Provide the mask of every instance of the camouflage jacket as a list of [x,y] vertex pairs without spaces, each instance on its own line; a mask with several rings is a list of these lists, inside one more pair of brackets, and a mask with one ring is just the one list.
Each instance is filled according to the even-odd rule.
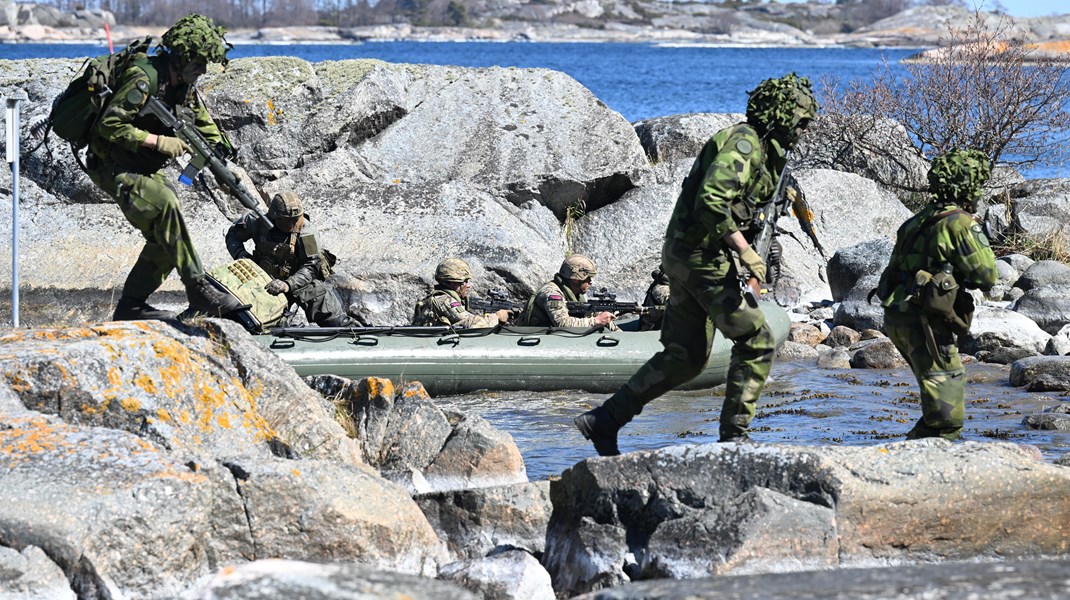
[[[547,283],[540,288],[528,301],[525,312],[525,325],[536,326],[590,328],[594,326],[594,317],[574,317],[569,314],[567,302],[586,302],[586,297],[582,294],[578,296],[573,294],[560,275],[555,275],[553,281]],[[615,330],[615,326],[611,322],[608,329]]]
[[184,105],[192,110],[195,127],[213,144],[221,143],[229,147],[229,143],[209,114],[195,87],[183,84],[171,85],[167,81],[169,70],[166,56],[154,56],[147,60],[129,64],[120,76],[117,89],[103,110],[90,142],[91,153],[97,160],[116,165],[124,170],[144,174],[151,174],[161,169],[170,159],[166,155],[141,145],[150,134],[175,135],[154,116],[142,116],[138,113],[147,100],[147,93],[153,93],[150,82],[157,81],[156,96],[170,107]]
[[[226,234],[226,247],[233,258],[251,257],[270,277],[286,281],[292,291],[302,288],[316,279],[322,280],[327,277],[319,254],[308,256],[303,238],[315,234],[308,223],[299,231],[291,233],[284,232],[274,227],[269,228],[258,215],[249,212],[232,224]],[[245,250],[245,241],[253,239],[255,246],[251,255]]]
[[683,184],[668,225],[661,261],[666,272],[684,280],[688,271],[697,269],[712,270],[719,274],[727,274],[731,263],[731,254],[722,237],[740,230],[749,241],[757,232],[753,225],[760,208],[772,200],[776,190],[777,178],[783,170],[786,160],[785,152],[773,141],[763,140],[751,125],[740,123],[721,130],[709,139],[700,152]]
[[903,312],[913,312],[914,308],[908,303],[914,297],[914,276],[921,269],[935,274],[948,264],[959,286],[989,290],[998,280],[995,258],[981,226],[975,216],[951,203],[939,203],[932,201],[902,225],[897,232],[897,241],[877,291],[884,307]]
[[462,299],[456,291],[448,289],[443,289],[436,286],[435,290],[429,295],[416,303],[414,310],[413,325],[420,326],[438,326],[445,325],[460,328],[490,328],[498,325],[498,318],[494,315],[477,315],[470,311],[467,298]]

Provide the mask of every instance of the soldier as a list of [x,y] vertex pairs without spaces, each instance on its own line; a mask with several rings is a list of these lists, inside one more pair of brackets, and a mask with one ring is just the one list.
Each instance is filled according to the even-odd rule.
[[907,434],[908,439],[939,436],[951,440],[959,437],[963,426],[965,371],[958,353],[956,337],[968,333],[973,311],[973,297],[962,288],[990,290],[998,280],[994,254],[974,213],[983,194],[982,186],[990,175],[990,164],[986,154],[975,150],[953,150],[934,159],[928,175],[932,199],[920,212],[906,221],[898,230],[896,244],[876,292],[882,300],[886,330],[889,337],[909,363],[920,387],[922,416]]
[[750,273],[746,283],[757,294],[766,274],[766,266],[750,244],[758,228],[753,221],[764,205],[774,199],[778,178],[785,167],[787,154],[812,119],[816,117],[817,106],[808,81],[793,74],[763,81],[749,96],[746,121],[719,131],[705,143],[684,182],[668,226],[662,252],[662,265],[672,288],[662,325],[661,341],[665,346],[602,405],[575,418],[576,426],[602,456],[619,454],[616,434],[649,402],[701,373],[710,355],[715,327],[734,342],[720,421],[720,441],[743,441],[773,361],[776,340],[760,309],[745,303],[734,253]]
[[651,308],[642,315],[640,329],[644,331],[660,329],[665,307],[668,301],[670,293],[668,278],[660,265],[655,271],[651,272],[652,281],[644,297],[643,306]]
[[525,311],[525,325],[540,326],[586,328],[597,327],[607,327],[612,330],[616,329],[612,322],[615,317],[613,313],[604,311],[589,317],[573,317],[568,314],[567,302],[586,302],[585,292],[591,287],[593,276],[597,274],[594,263],[585,256],[574,254],[565,259],[552,281],[545,284],[528,300]]
[[197,129],[210,141],[232,152],[232,146],[208,113],[195,85],[210,63],[227,64],[226,53],[232,46],[224,40],[225,29],[204,16],[192,14],[181,19],[164,34],[155,56],[137,55],[120,75],[117,89],[101,112],[99,120],[91,135],[86,164],[88,175],[95,184],[116,200],[125,217],[145,237],[146,243],[127,278],[113,316],[114,320],[174,318],[174,313],[156,309],[147,303],[149,296],[160,287],[171,271],[177,269],[185,287],[191,310],[221,316],[243,307],[236,298],[213,287],[207,279],[185,223],[174,187],[161,171],[168,162],[187,152],[187,147],[154,117],[138,115],[150,95],[154,95],[170,106],[186,105],[195,112]]
[[413,324],[419,326],[436,326],[445,325],[460,328],[489,328],[508,321],[511,313],[507,310],[499,310],[492,314],[480,315],[471,312],[469,305],[470,282],[472,275],[469,265],[459,258],[450,258],[443,261],[437,266],[435,274],[436,285],[430,295],[417,302],[414,311]]
[[[248,258],[257,263],[273,280],[264,287],[272,295],[284,294],[290,304],[296,303],[303,310],[308,321],[326,327],[348,327],[357,324],[345,313],[334,289],[325,279],[330,275],[333,257],[320,248],[317,237],[299,197],[294,192],[283,192],[272,197],[267,215],[275,225],[270,230],[259,216],[250,212],[232,224],[226,235],[226,247],[234,259]],[[254,250],[251,255],[245,248],[245,241],[254,240]]]

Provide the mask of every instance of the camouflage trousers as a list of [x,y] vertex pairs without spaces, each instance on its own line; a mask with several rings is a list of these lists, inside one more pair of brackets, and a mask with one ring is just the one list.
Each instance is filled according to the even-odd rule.
[[304,313],[308,322],[327,327],[341,327],[346,325],[347,315],[333,287],[324,281],[312,280],[309,284],[291,291],[286,294],[288,300],[292,303],[297,303]]
[[159,172],[147,175],[121,171],[108,164],[102,164],[89,171],[89,175],[95,184],[115,199],[128,222],[140,231],[146,242],[124,284],[122,295],[144,301],[162,285],[171,271],[177,269],[184,284],[188,285],[205,274],[184,220],[177,195],[171,183]]
[[705,367],[712,349],[715,329],[734,342],[727,379],[725,397],[720,418],[720,434],[723,440],[745,433],[756,412],[756,406],[771,368],[776,347],[775,337],[760,309],[752,308],[743,301],[736,278],[693,271],[686,281],[670,278],[671,293],[666,307],[660,339],[664,348],[644,364],[604,405],[619,424],[624,424],[640,413],[646,404],[670,390],[696,377]]
[[930,324],[938,352],[934,357],[926,344],[926,335],[920,317],[886,309],[885,314],[885,329],[889,337],[908,362],[919,384],[922,416],[907,435],[908,439],[928,437],[941,437],[952,440],[960,436],[964,421],[965,372],[960,358],[953,333],[941,322],[931,320]]

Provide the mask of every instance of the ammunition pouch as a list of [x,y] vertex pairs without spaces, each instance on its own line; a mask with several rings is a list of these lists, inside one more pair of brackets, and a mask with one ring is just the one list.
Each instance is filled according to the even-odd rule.
[[916,273],[914,280],[915,301],[928,316],[942,320],[956,336],[962,336],[968,333],[974,313],[974,300],[968,292],[962,292],[952,273],[942,270],[934,274],[921,270]]

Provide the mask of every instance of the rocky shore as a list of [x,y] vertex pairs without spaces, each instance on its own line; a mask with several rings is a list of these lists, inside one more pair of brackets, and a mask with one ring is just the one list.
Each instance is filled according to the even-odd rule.
[[[185,325],[103,322],[143,240],[77,167],[66,146],[54,140],[21,159],[21,255],[25,329],[0,331],[0,592],[50,598],[190,598],[406,596],[414,598],[683,598],[692,590],[743,598],[747,589],[783,590],[780,597],[909,597],[912,589],[934,597],[1062,597],[1070,592],[1064,573],[1070,553],[1070,474],[1065,456],[1049,464],[1031,447],[999,442],[898,441],[867,446],[686,445],[581,461],[551,481],[531,481],[511,436],[426,394],[417,383],[320,377],[303,380],[233,323],[211,320]],[[703,140],[741,115],[676,115],[630,124],[566,74],[543,70],[396,65],[375,61],[306,62],[292,58],[239,59],[203,79],[208,104],[240,148],[238,160],[265,193],[290,189],[303,196],[328,248],[340,257],[333,280],[344,297],[373,323],[405,323],[441,257],[462,255],[474,268],[477,291],[499,286],[522,298],[550,276],[568,250],[591,255],[599,265],[598,283],[636,300],[649,283],[676,191]],[[826,264],[793,219],[783,219],[784,273],[775,295],[799,320],[780,357],[832,368],[887,368],[896,358],[880,332],[880,311],[863,300],[888,256],[895,230],[910,210],[874,180],[839,163],[840,149],[817,132],[796,175],[815,212],[817,233],[831,258]],[[1011,385],[1066,390],[1070,346],[1070,266],[1012,255],[1001,257],[1001,284],[986,297],[963,350],[979,360],[1012,364]],[[984,218],[994,232],[1052,233],[1070,218],[1070,181],[1005,178]],[[0,61],[0,93],[27,90],[27,122],[67,83],[80,60]],[[182,188],[180,195],[195,243],[209,266],[228,260],[221,235],[241,207]],[[1066,411],[1023,416],[1041,427],[1063,427]],[[181,305],[179,282],[169,281],[158,303]],[[2,172],[0,188],[11,193],[10,172]],[[1,214],[0,229],[11,230],[10,213]],[[10,265],[1,265],[0,281],[10,281]]]

